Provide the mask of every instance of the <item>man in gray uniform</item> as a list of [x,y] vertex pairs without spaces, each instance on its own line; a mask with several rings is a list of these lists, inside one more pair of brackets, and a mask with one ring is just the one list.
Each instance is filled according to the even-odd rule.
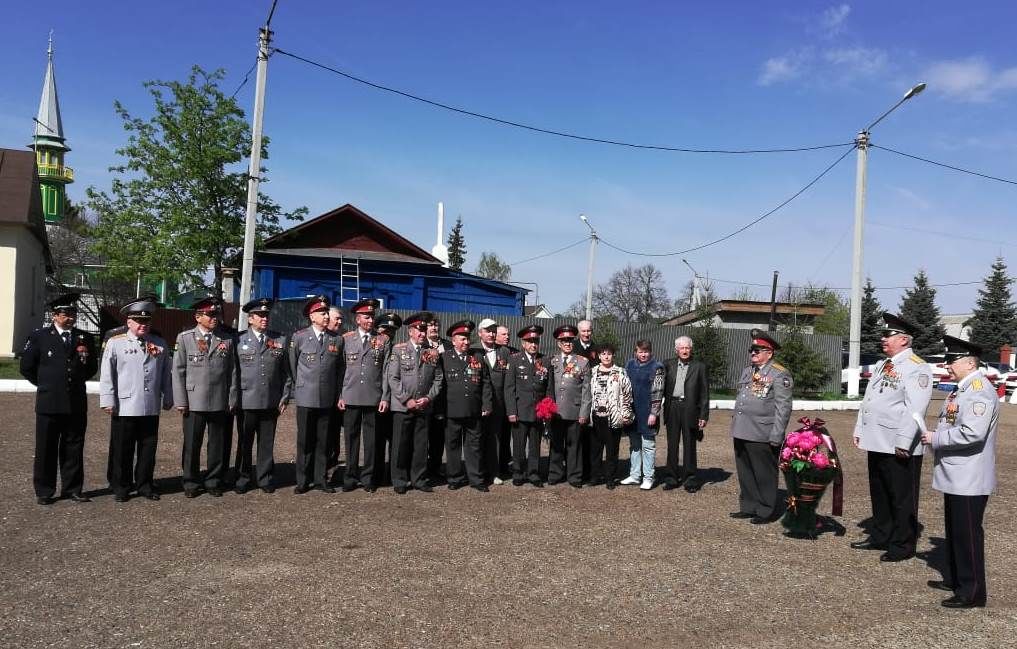
[[160,407],[169,411],[173,406],[173,394],[171,384],[171,353],[164,339],[149,333],[151,318],[155,310],[155,302],[142,299],[127,304],[120,310],[127,318],[126,331],[111,336],[106,342],[100,367],[100,407],[111,416],[111,445],[113,450],[109,475],[115,501],[123,502],[128,499],[132,483],[136,484],[138,494],[150,500],[159,500],[160,496],[152,484],[157,446]]
[[883,313],[882,349],[888,358],[878,364],[867,386],[857,419],[854,434],[855,446],[867,452],[872,521],[868,539],[850,544],[856,549],[885,550],[879,560],[893,562],[906,560],[914,556],[918,537],[918,521],[917,514],[921,469],[924,447],[920,442],[919,427],[913,416],[924,418],[931,397],[932,385],[931,368],[910,349],[915,326],[892,314]]
[[492,414],[482,421],[482,451],[485,462],[484,470],[486,483],[503,484],[503,477],[507,477],[511,469],[511,433],[505,413],[504,386],[511,353],[508,347],[497,344],[496,337],[498,326],[494,319],[486,318],[479,323],[478,333],[481,343],[479,350],[483,355],[488,368],[492,384]]
[[[250,485],[253,470],[256,483],[264,493],[273,493],[274,443],[278,416],[286,410],[292,388],[287,351],[287,341],[285,336],[268,328],[271,309],[274,303],[270,298],[253,299],[241,308],[248,314],[248,328],[239,337],[237,344],[239,399],[238,407],[242,414],[240,424],[238,463],[238,473],[235,489],[238,494],[246,492]],[[256,472],[251,460],[256,435],[257,438]]]
[[537,350],[544,329],[539,325],[531,325],[520,330],[517,335],[521,340],[522,350],[510,356],[510,368],[506,377],[505,388],[506,410],[508,419],[512,426],[513,466],[513,486],[522,486],[527,478],[534,487],[543,487],[539,472],[541,434],[543,427],[535,412],[536,405],[547,395],[549,371],[544,358]]
[[589,412],[591,404],[590,363],[588,357],[574,353],[574,344],[578,331],[574,325],[562,325],[554,331],[560,353],[554,355],[550,360],[549,387],[548,392],[556,402],[558,412],[551,422],[551,439],[548,484],[558,484],[566,479],[573,488],[582,488],[582,449],[587,445],[582,442],[581,435],[586,432],[587,418],[582,414]]
[[[328,471],[339,465],[340,442],[343,414],[335,407],[330,414],[329,428],[327,438],[327,446],[326,450]],[[329,310],[329,319],[327,328],[330,333],[340,336],[344,333],[343,323],[344,319],[343,309],[339,306],[333,304]],[[333,476],[337,479],[342,474]],[[330,486],[336,486],[330,481]]]
[[[389,404],[383,399],[383,381],[385,373],[385,363],[391,350],[391,341],[388,335],[374,332],[374,314],[380,303],[375,299],[363,299],[350,308],[355,317],[357,328],[343,335],[345,355],[345,371],[338,406],[344,413],[344,435],[346,443],[347,466],[342,487],[343,491],[351,491],[361,484],[366,492],[376,492],[375,472],[376,457],[375,438],[377,413],[386,413]],[[364,446],[364,466],[362,472],[359,464],[361,439]]]
[[774,339],[762,330],[753,329],[751,333],[750,360],[752,364],[741,373],[731,427],[739,486],[739,510],[730,514],[731,518],[750,518],[753,524],[765,524],[774,521],[778,513],[778,454],[791,415],[793,379],[785,367],[773,361],[773,353],[781,348]]
[[404,495],[410,486],[425,492],[432,491],[427,474],[427,452],[429,416],[434,400],[441,391],[443,378],[438,351],[429,347],[426,342],[426,324],[431,316],[425,312],[413,314],[405,320],[409,341],[394,345],[386,369],[387,392],[394,419],[391,458],[392,482],[396,493]]
[[312,484],[329,494],[335,491],[327,482],[327,468],[328,430],[331,413],[337,406],[339,387],[343,371],[343,338],[327,330],[330,302],[325,295],[314,295],[305,302],[303,310],[311,325],[294,333],[289,344],[290,375],[293,381],[292,397],[297,406],[297,444],[295,465],[296,477],[295,493],[302,494],[310,490]]
[[472,321],[464,320],[451,325],[446,333],[452,339],[452,348],[440,357],[446,386],[446,425],[445,444],[448,486],[451,491],[467,485],[481,492],[489,492],[482,475],[481,420],[490,415],[492,408],[492,393],[489,372],[480,352],[470,349],[470,336],[476,326]]
[[[230,450],[226,443],[227,411],[236,410],[237,390],[235,379],[235,345],[230,336],[218,329],[220,298],[208,297],[193,303],[190,308],[195,311],[196,327],[181,332],[177,338],[173,361],[173,395],[175,408],[182,414],[184,435],[182,458],[184,496],[191,498],[198,496],[203,483],[210,496],[222,497],[222,483]],[[208,470],[203,479],[200,468],[201,449],[206,429],[208,433],[206,456]]]
[[947,608],[984,607],[987,596],[984,559],[984,539],[983,518],[989,495],[995,490],[995,448],[997,435],[999,402],[995,389],[979,368],[980,346],[945,335],[947,370],[958,385],[943,404],[935,431],[922,433],[922,441],[934,450],[933,488],[944,494],[944,514],[949,568],[942,581],[930,581],[929,585],[937,589],[953,591],[953,596],[941,602]]

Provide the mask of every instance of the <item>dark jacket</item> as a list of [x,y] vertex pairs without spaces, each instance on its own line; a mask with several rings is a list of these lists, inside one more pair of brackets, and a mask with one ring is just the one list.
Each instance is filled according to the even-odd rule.
[[[704,363],[695,359],[691,359],[687,370],[684,391],[685,415],[684,426],[691,430],[698,430],[698,419],[709,420],[709,385],[707,369]],[[675,408],[677,400],[672,396],[674,392],[678,358],[668,360],[665,364],[664,409],[665,422],[670,421],[671,408]]]
[[97,371],[99,360],[94,335],[76,328],[72,329],[70,350],[66,349],[62,339],[53,325],[34,330],[27,338],[20,360],[20,373],[37,388],[36,412],[44,414],[60,414],[83,413],[87,411],[87,402],[85,384]]
[[505,393],[506,401],[506,416],[517,416],[519,421],[526,422],[537,422],[535,408],[537,403],[547,396],[550,368],[545,357],[539,353],[535,354],[534,363],[530,363],[526,356],[525,352],[519,352],[509,357],[510,367],[506,375]]
[[472,350],[481,354],[484,359],[489,371],[492,385],[494,414],[504,417],[505,407],[505,384],[506,376],[510,367],[510,360],[511,352],[509,347],[501,346],[496,348],[494,366],[490,365],[487,360],[487,354],[482,346]]
[[454,349],[450,349],[440,356],[445,384],[446,416],[450,418],[478,418],[484,413],[492,412],[492,387],[487,365],[481,353],[469,349],[466,354],[466,360],[460,360]]

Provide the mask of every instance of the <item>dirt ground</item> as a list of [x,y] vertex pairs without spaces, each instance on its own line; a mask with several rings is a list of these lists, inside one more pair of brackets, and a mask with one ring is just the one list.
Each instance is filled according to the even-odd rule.
[[[925,464],[920,513],[924,528],[917,559],[896,564],[880,564],[877,553],[853,550],[847,544],[864,536],[859,525],[869,514],[864,455],[849,444],[856,413],[821,413],[839,444],[846,469],[844,535],[825,534],[814,542],[786,538],[779,523],[759,527],[726,516],[737,507],[728,412],[714,411],[700,450],[700,466],[710,482],[699,492],[595,488],[495,486],[487,495],[469,489],[398,495],[391,491],[295,495],[291,489],[185,500],[179,486],[181,431],[177,415],[163,415],[156,474],[165,497],[158,503],[137,499],[118,505],[104,488],[108,421],[97,407],[92,411],[86,443],[86,486],[95,501],[37,506],[31,486],[34,420],[32,395],[0,394],[0,410],[6,414],[0,457],[0,646],[5,647],[620,647],[818,647],[1017,647],[1017,565],[1014,560],[1017,406],[1003,405],[997,464],[1000,486],[988,507],[985,524],[989,603],[985,610],[947,611],[938,605],[945,594],[925,587],[943,561],[942,496],[930,487],[931,461]],[[290,412],[282,419],[276,446],[280,472],[292,482],[295,423]],[[658,438],[658,467],[666,456],[663,435]],[[828,493],[820,512],[830,513]]]

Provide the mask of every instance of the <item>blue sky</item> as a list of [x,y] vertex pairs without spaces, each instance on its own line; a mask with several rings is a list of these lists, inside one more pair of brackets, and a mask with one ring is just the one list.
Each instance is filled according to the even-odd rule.
[[[345,3],[280,0],[273,22],[276,46],[377,82],[467,109],[546,128],[608,139],[691,148],[770,148],[845,143],[920,80],[929,88],[874,129],[873,143],[1006,178],[1017,178],[1017,57],[1012,46],[1017,7],[1013,2],[685,3],[659,2],[421,3]],[[577,214],[585,212],[605,242],[631,250],[659,253],[689,248],[736,230],[795,193],[841,154],[840,149],[750,156],[718,156],[639,150],[568,140],[499,126],[391,96],[276,54],[270,61],[264,130],[272,137],[266,190],[287,209],[306,204],[314,216],[349,201],[427,249],[433,245],[436,202],[444,200],[447,218],[463,217],[470,271],[486,249],[511,263],[559,248],[587,236]],[[42,84],[48,31],[53,28],[61,109],[77,182],[68,188],[72,199],[82,199],[87,186],[107,187],[124,133],[111,105],[116,98],[141,117],[152,110],[143,81],[185,78],[192,64],[225,68],[230,93],[254,61],[258,28],[267,14],[270,1],[180,1],[169,3],[51,3],[48,19],[33,4],[9,3],[0,32],[8,55],[0,60],[0,146],[19,148],[29,143]],[[980,280],[997,254],[1014,266],[1017,187],[963,175],[873,149],[870,156],[864,268],[878,287],[909,285],[916,270],[925,267],[934,285]],[[850,286],[855,160],[853,153],[788,207],[722,244],[684,255],[699,272],[713,277],[722,297],[739,289],[738,282],[768,284],[775,269],[782,283]],[[538,283],[540,300],[561,311],[585,292],[588,246],[581,244],[562,253],[513,267],[513,280]],[[629,256],[601,244],[597,253],[596,282],[627,264],[656,263],[675,295],[691,275],[679,258]],[[940,287],[938,301],[943,313],[968,312],[978,286]],[[895,310],[901,290],[880,290],[883,305]],[[254,89],[253,77],[237,98],[250,111]]]

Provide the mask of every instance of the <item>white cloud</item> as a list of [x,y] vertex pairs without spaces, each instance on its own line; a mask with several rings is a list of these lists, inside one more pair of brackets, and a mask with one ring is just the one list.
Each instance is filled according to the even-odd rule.
[[843,66],[843,72],[853,75],[869,75],[877,73],[885,69],[888,58],[886,52],[876,48],[854,47],[850,48],[838,48],[826,50],[823,55],[826,61],[837,66]]
[[782,56],[770,58],[764,62],[757,82],[763,86],[767,86],[796,79],[804,73],[811,53],[807,49],[794,52],[790,52]]
[[851,11],[851,7],[846,4],[840,4],[826,9],[821,15],[819,20],[819,24],[822,31],[828,38],[832,38],[842,32],[846,27],[846,20]]
[[927,70],[925,76],[930,89],[959,101],[980,102],[989,101],[998,93],[1017,89],[1017,67],[1012,67],[996,72],[988,61],[980,57],[969,58],[937,62]]

